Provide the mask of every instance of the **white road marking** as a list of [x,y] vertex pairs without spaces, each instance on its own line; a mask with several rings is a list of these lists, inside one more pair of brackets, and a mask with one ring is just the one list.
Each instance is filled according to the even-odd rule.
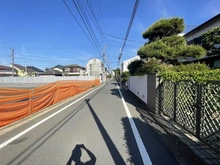
[[104,85],[101,85],[101,86],[93,90],[80,98],[75,101],[64,107],[58,111],[49,116],[42,120],[32,126],[21,132],[13,137],[6,141],[1,144],[0,145],[0,149],[1,149],[18,138],[30,131],[46,121],[58,114],[66,109],[72,105],[76,103],[84,98],[95,91],[102,87]]
[[142,158],[142,160],[144,164],[145,165],[152,165],[152,163],[150,159],[149,155],[146,150],[140,135],[135,124],[131,114],[128,107],[127,106],[127,105],[121,92],[119,86],[117,86],[118,89],[123,103],[125,110],[129,120],[130,126],[131,124],[132,131],[134,135],[136,142]]

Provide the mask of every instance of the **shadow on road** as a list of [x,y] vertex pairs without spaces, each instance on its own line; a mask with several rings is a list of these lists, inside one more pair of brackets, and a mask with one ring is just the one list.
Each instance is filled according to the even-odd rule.
[[[7,165],[15,164],[15,161],[17,165],[18,164],[21,164],[39,148],[58,131],[70,120],[72,119],[72,117],[76,115],[85,104],[81,104],[77,109],[74,109],[72,113],[67,116],[66,116],[59,122],[55,125],[49,130],[46,132],[35,141],[27,147],[23,149],[23,151],[17,155],[15,155],[14,159],[11,160]],[[21,138],[13,142],[8,145],[13,145],[19,143],[17,142],[22,142]],[[21,160],[17,162],[16,161],[19,160],[20,158]]]
[[[96,158],[94,154],[82,144],[77,144],[74,149],[73,148],[72,154],[69,159],[66,165],[71,165],[74,160],[75,164],[76,165],[95,165],[96,161]],[[82,152],[83,150],[86,151],[86,152],[90,158],[91,159],[85,162],[81,161]]]
[[[143,120],[141,120],[138,118],[132,118],[134,121],[139,131],[140,136],[141,136],[146,149],[150,157],[153,164],[170,164],[170,159],[173,164],[204,164],[197,158],[196,158],[195,154],[186,147],[178,138],[178,136],[182,136],[177,133],[171,126],[167,121],[160,116],[157,115],[148,109],[147,105],[130,91],[123,88],[120,88],[123,95],[125,102],[132,104],[140,115]],[[128,150],[131,156],[129,161],[135,161],[137,157],[133,152],[132,143],[132,139],[131,135],[130,124],[128,126],[128,118],[121,118],[125,133],[124,137],[127,142]]]
[[126,165],[126,164],[123,159],[116,147],[109,135],[105,129],[103,125],[100,120],[96,114],[94,110],[89,102],[91,100],[87,99],[89,100],[86,100],[86,102],[90,110],[93,117],[96,122],[97,125],[104,140],[106,144],[106,146],[107,146],[112,157],[114,162],[114,164],[119,165]]
[[[153,164],[159,164],[157,165],[168,164],[176,165],[178,164],[175,159],[172,155],[163,144],[156,133],[154,131],[148,124],[138,118],[132,118],[137,128],[144,145],[149,156]],[[126,143],[128,154],[129,152],[130,157],[128,161],[130,162],[134,162],[134,164],[142,165],[144,163],[139,161],[142,160],[140,153],[137,147],[137,143],[136,142],[130,125],[129,120],[127,117],[121,119],[124,129],[124,139]],[[167,136],[165,135],[164,135],[162,136]]]

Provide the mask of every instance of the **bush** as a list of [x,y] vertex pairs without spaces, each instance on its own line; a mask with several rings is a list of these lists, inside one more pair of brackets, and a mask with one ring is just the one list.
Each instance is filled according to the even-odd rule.
[[184,71],[181,72],[171,71],[172,70],[168,71],[159,73],[158,77],[159,76],[161,80],[162,81],[169,81],[176,82],[184,80],[189,80],[193,81],[197,83],[206,83],[208,81],[219,81],[220,79],[220,69],[215,69],[217,70],[213,70],[195,71],[188,72]]
[[181,71],[188,72],[197,71],[201,71],[210,70],[210,68],[204,63],[192,63],[184,65],[183,64],[172,67],[169,69],[177,72],[183,72]]

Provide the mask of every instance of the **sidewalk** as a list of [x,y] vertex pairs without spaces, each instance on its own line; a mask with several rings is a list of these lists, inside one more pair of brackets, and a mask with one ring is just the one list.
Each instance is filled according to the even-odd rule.
[[[166,146],[175,157],[179,163],[180,164],[208,164],[212,165],[216,164],[220,164],[220,156],[215,153],[207,146],[201,142],[196,138],[186,131],[180,127],[166,116],[162,115],[155,114],[148,110],[147,105],[138,98],[131,92],[126,88],[123,88],[122,91],[127,93],[129,96],[134,98],[134,103],[138,112],[139,112],[141,116],[155,131],[158,135],[160,139]],[[165,134],[169,134],[169,136],[162,136]]]

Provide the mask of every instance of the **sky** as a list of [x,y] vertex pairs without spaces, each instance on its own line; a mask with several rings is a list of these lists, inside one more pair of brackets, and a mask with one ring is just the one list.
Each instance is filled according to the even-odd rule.
[[[138,6],[133,21],[126,43],[124,39],[126,35],[131,18],[135,3],[135,0],[43,0],[0,0],[0,65],[10,66],[12,59],[12,49],[14,49],[14,63],[24,66],[34,66],[44,70],[52,67],[56,65],[64,65],[76,64],[85,67],[87,62],[93,58],[97,58],[103,61],[103,54],[105,54],[104,63],[107,68],[114,69],[118,68],[118,59],[121,49],[125,43],[121,58],[120,63],[137,55],[137,50],[147,41],[142,38],[142,33],[154,23],[162,18],[166,18],[179,17],[184,19],[186,32],[205,22],[220,13],[220,0],[139,0]],[[78,10],[80,10],[84,20],[82,20]]]

